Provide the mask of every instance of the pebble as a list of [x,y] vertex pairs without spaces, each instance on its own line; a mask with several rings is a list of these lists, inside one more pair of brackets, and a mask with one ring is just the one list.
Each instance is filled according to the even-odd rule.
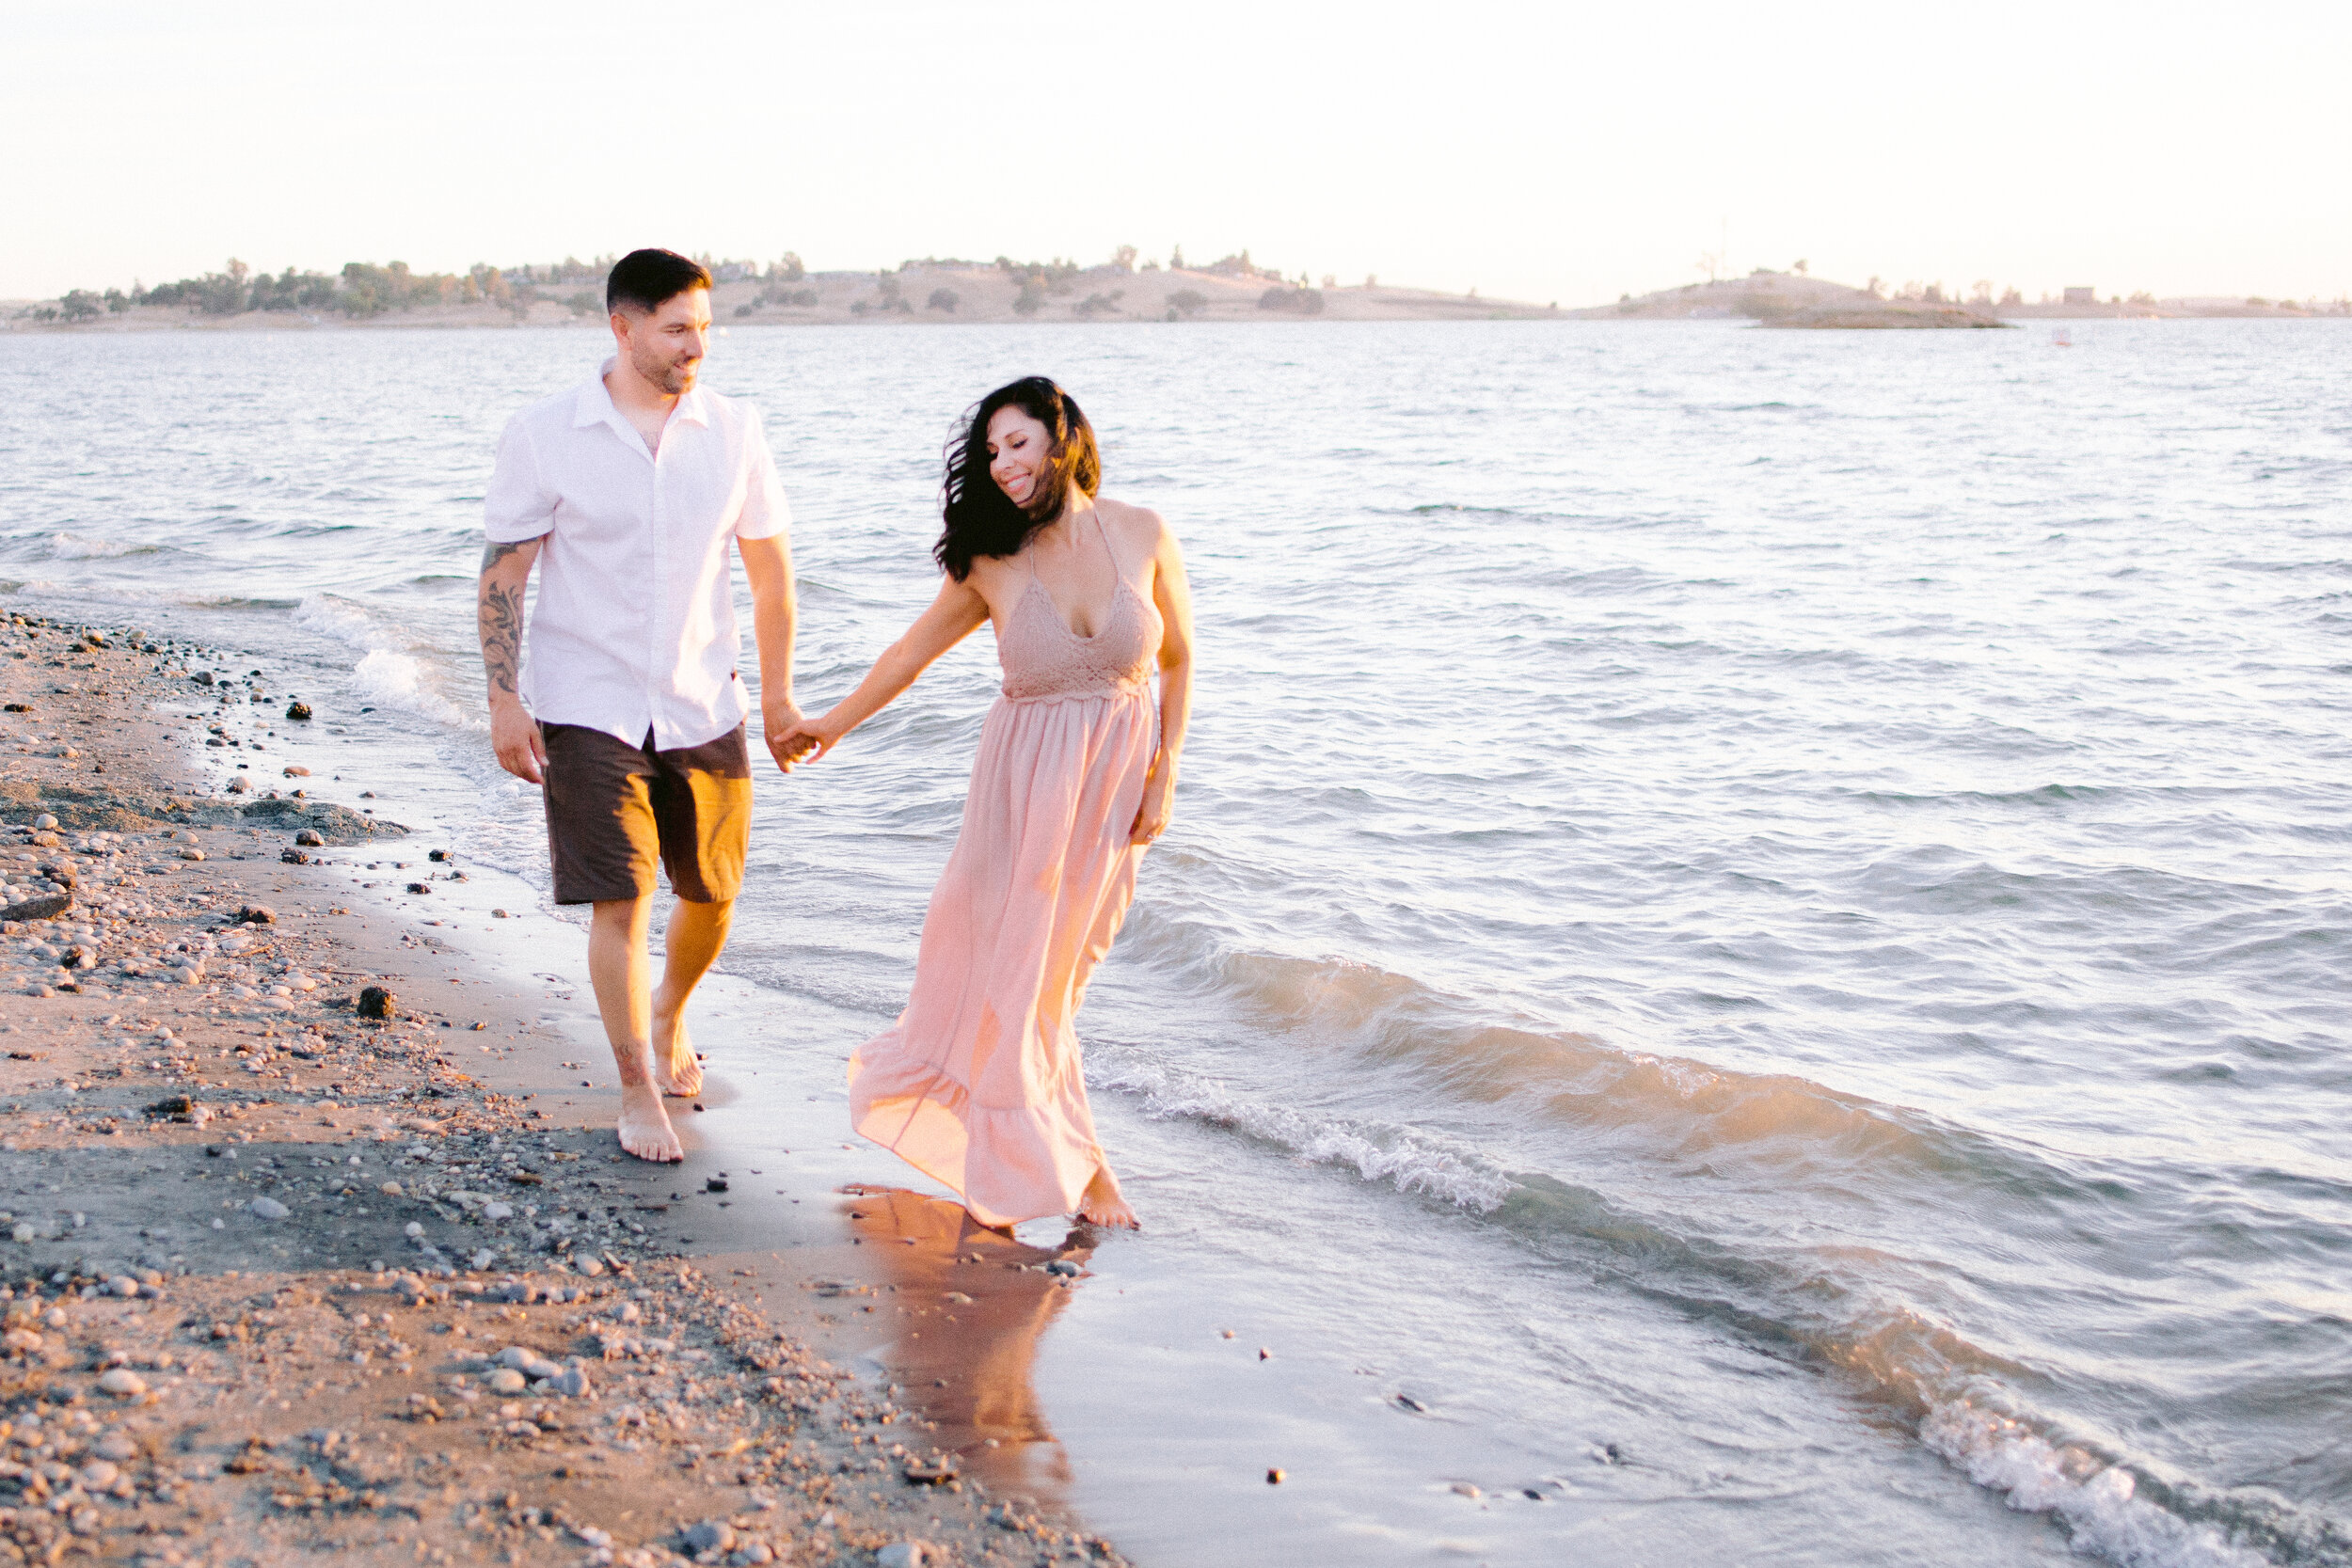
[[109,1461],[125,1462],[136,1458],[140,1450],[136,1442],[119,1433],[106,1434],[95,1444],[94,1450],[99,1457]]
[[118,1368],[105,1373],[99,1379],[98,1386],[103,1393],[121,1398],[130,1398],[145,1395],[148,1386],[144,1379],[127,1369]]
[[882,1547],[876,1557],[877,1568],[923,1568],[936,1560],[930,1544],[917,1539],[893,1543]]
[[312,718],[312,709],[306,703],[297,700],[291,702],[284,714],[287,719],[296,721],[307,721]]
[[514,1394],[522,1392],[527,1386],[528,1381],[522,1372],[511,1368],[501,1368],[490,1375],[488,1386],[493,1392],[501,1394]]
[[275,1221],[286,1218],[291,1213],[286,1205],[279,1201],[266,1196],[259,1196],[250,1201],[246,1207],[255,1216],[267,1221]]
[[101,1492],[112,1486],[121,1473],[115,1464],[101,1459],[92,1461],[83,1465],[76,1475],[84,1489],[93,1492]]
[[496,1253],[487,1247],[479,1250],[472,1256],[471,1266],[477,1270],[488,1269],[496,1261]]
[[294,837],[295,845],[306,847],[325,847],[325,840],[322,834],[314,829],[304,829],[297,832]]
[[501,1221],[513,1218],[516,1212],[513,1206],[505,1202],[495,1200],[484,1206],[482,1213],[484,1219],[491,1221]]
[[683,1543],[691,1551],[697,1553],[732,1550],[737,1541],[733,1528],[724,1520],[706,1519],[687,1528],[682,1534]]
[[180,859],[185,862],[200,862],[206,859],[206,853],[200,848],[191,847],[183,848],[180,852]]
[[310,771],[308,768],[297,765],[288,765],[283,769],[283,776],[290,778],[307,777],[310,776]]
[[363,989],[358,997],[356,1008],[357,1016],[363,1019],[389,1021],[398,1016],[396,999],[389,990],[380,986],[372,985]]
[[421,1223],[411,1221],[404,1228],[404,1235],[412,1240],[421,1239],[424,1234],[424,1228]]
[[233,794],[249,793],[252,787],[250,779],[241,774],[230,779],[225,786],[228,792]]
[[117,1296],[126,1298],[135,1297],[139,1291],[139,1283],[136,1278],[129,1275],[120,1275],[110,1279],[107,1283],[108,1290]]
[[1474,1499],[1483,1496],[1482,1490],[1476,1484],[1465,1481],[1453,1483],[1451,1490],[1456,1495]]
[[267,906],[260,905],[250,905],[240,908],[233,919],[238,923],[260,925],[275,924],[278,918],[274,910]]
[[[399,1197],[405,1195],[400,1181],[387,1181],[379,1185],[379,1191],[382,1195],[392,1197]],[[419,1234],[422,1233],[420,1227]]]
[[1286,1472],[1279,1467],[1270,1467],[1266,1473],[1266,1481],[1269,1485],[1281,1484],[1286,1478]]
[[41,814],[36,817],[33,825],[36,832],[48,832],[56,830],[59,826],[58,819],[52,814]]
[[589,1392],[591,1385],[584,1368],[575,1365],[561,1371],[555,1376],[548,1380],[548,1386],[555,1392],[570,1398],[582,1398]]

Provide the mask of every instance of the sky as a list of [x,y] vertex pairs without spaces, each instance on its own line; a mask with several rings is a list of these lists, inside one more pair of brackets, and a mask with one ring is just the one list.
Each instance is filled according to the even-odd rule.
[[1104,259],[1120,245],[1203,262],[1241,249],[1289,275],[1406,284],[1574,307],[1695,280],[1708,253],[1730,271],[1807,261],[1815,277],[2110,293],[2334,299],[2352,292],[2350,6],[1972,6],[1296,4],[1019,7],[765,3],[422,7],[0,0],[0,145],[8,148],[0,298],[196,276],[236,257],[267,271],[399,260],[422,272],[595,256],[648,245],[764,261],[792,250],[813,269],[882,268],[920,256]]

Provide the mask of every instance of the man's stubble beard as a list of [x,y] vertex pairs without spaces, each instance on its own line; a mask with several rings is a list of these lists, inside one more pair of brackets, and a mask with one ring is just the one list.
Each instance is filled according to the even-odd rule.
[[698,359],[681,361],[649,356],[634,358],[633,367],[642,379],[659,388],[665,395],[677,396],[691,388],[699,363]]

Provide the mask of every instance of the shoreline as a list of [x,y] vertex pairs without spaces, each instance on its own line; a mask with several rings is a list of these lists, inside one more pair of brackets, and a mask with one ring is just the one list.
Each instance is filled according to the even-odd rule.
[[[904,1393],[845,1304],[922,1317],[944,1364],[997,1365],[1083,1275],[1084,1248],[1037,1249],[949,1223],[939,1199],[781,1183],[774,1203],[715,1195],[755,1185],[681,1115],[689,1161],[654,1167],[618,1154],[609,1126],[611,1067],[577,983],[576,942],[533,907],[491,916],[466,869],[370,811],[312,799],[282,694],[197,649],[15,615],[0,630],[0,689],[10,705],[0,783],[13,912],[67,908],[0,927],[8,1186],[0,1278],[8,1358],[0,1370],[0,1539],[33,1556],[78,1543],[150,1562],[279,1561],[328,1549],[367,1561],[869,1561],[894,1544],[930,1563],[1032,1562],[1069,1545],[1118,1561],[1054,1497],[1055,1448],[1041,1420],[1000,1421],[964,1388]],[[190,776],[215,749],[247,789],[234,794]],[[356,1017],[366,985],[393,992],[391,1020]],[[704,1108],[726,1103],[728,1068],[714,1063]],[[214,731],[191,757],[178,731]]]

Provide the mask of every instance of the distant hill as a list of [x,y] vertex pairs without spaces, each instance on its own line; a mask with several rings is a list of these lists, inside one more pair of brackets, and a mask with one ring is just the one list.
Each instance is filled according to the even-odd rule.
[[1997,328],[2009,325],[1989,306],[1971,307],[1940,300],[1889,299],[1866,290],[1797,274],[1759,270],[1742,277],[1691,284],[1622,298],[1616,305],[1583,309],[1566,313],[1580,320],[1750,320],[1768,327],[1851,329]]
[[[882,271],[807,272],[794,257],[773,265],[719,263],[711,308],[717,325],[946,325],[973,323],[1558,319],[1556,308],[1377,284],[1313,287],[1251,264],[1246,253],[1202,268],[1137,267],[1123,260],[1085,268],[1071,262],[976,261],[927,259]],[[548,267],[474,268],[467,274],[415,274],[400,264],[349,263],[338,274],[250,275],[242,266],[139,292],[75,290],[57,300],[24,303],[0,317],[0,329],[99,332],[162,328],[311,329],[603,325],[603,263],[570,261]]]

